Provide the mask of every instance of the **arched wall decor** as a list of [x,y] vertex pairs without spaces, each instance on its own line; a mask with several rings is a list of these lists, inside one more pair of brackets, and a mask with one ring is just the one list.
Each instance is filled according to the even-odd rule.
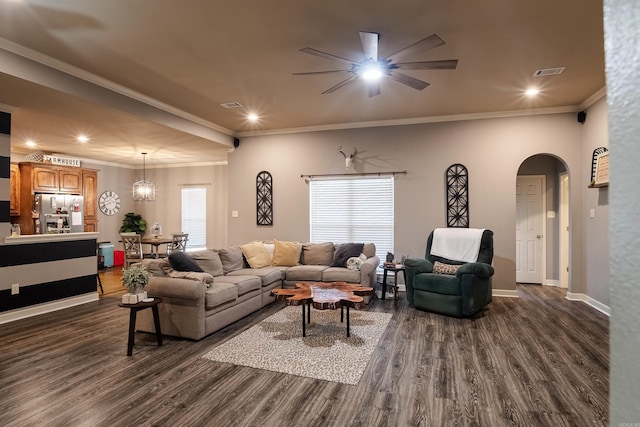
[[256,178],[256,217],[257,225],[269,226],[273,225],[273,192],[272,177],[270,173],[266,171],[261,171]]
[[469,228],[468,183],[468,172],[466,167],[461,164],[453,164],[446,170],[446,177],[447,227]]

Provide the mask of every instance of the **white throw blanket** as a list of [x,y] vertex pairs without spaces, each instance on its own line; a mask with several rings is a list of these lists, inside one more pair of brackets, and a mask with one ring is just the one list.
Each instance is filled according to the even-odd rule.
[[451,260],[466,262],[476,262],[478,257],[482,235],[485,229],[463,228],[438,228],[434,230],[431,249],[431,254]]

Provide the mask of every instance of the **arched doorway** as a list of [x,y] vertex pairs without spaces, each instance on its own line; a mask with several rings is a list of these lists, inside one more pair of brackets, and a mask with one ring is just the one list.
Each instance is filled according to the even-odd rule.
[[516,282],[563,287],[569,287],[569,256],[570,248],[569,231],[569,172],[565,163],[558,157],[548,154],[536,154],[524,160],[518,170],[516,184]]

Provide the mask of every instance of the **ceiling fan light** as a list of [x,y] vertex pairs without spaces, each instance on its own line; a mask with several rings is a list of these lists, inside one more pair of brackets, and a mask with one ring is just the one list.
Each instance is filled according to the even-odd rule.
[[360,76],[365,80],[370,81],[375,81],[381,78],[383,74],[380,66],[376,63],[377,64],[371,64],[364,66]]

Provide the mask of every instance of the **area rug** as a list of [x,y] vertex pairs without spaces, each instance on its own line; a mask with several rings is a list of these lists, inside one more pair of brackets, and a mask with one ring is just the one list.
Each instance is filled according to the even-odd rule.
[[346,337],[346,309],[345,313],[345,323],[340,323],[340,310],[311,310],[311,323],[307,325],[306,337],[302,337],[301,307],[286,307],[248,330],[209,351],[202,357],[214,361],[228,363],[340,383],[353,384],[358,383],[372,355],[392,316],[388,313],[384,313],[350,310],[350,337]]

